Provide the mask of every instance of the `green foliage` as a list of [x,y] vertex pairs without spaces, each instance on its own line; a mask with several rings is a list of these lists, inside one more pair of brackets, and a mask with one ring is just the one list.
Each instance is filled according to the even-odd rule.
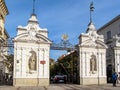
[[75,73],[77,73],[77,64],[78,56],[78,52],[74,51],[76,52],[70,53],[72,54],[67,55],[63,58],[60,58],[57,63],[55,67],[55,71],[57,71],[58,73],[65,74],[69,75],[67,74],[72,75]]
[[14,62],[13,64],[14,60],[14,55],[12,54],[10,55],[5,55],[6,59],[5,61],[4,59],[4,64],[7,68],[9,71],[9,72],[13,72],[13,66]]
[[55,61],[53,65],[52,63],[50,66],[50,75],[53,76],[59,74],[67,75],[68,79],[68,81],[73,83],[77,83],[77,78],[79,77],[78,74],[77,66],[78,64],[78,56],[79,56],[77,51],[73,52],[69,54],[64,57],[58,59],[56,63]]

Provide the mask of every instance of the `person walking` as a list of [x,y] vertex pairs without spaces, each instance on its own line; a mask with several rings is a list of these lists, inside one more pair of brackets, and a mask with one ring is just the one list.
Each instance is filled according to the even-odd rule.
[[116,87],[116,83],[117,79],[118,76],[116,72],[113,72],[112,77],[112,82],[114,87]]

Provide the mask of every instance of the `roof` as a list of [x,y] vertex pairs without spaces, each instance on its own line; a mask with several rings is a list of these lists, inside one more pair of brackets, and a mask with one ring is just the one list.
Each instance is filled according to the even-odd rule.
[[97,32],[101,31],[102,30],[113,23],[119,19],[120,19],[120,15],[117,16],[107,23],[100,28],[99,28]]

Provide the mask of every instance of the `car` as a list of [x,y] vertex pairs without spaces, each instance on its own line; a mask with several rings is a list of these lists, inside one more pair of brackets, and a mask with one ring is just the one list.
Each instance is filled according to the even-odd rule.
[[67,78],[66,75],[55,75],[53,79],[53,83],[66,83]]

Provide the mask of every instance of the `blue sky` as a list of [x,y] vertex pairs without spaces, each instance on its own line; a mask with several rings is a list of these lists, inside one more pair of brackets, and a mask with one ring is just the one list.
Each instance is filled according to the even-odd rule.
[[[36,0],[35,11],[36,14],[41,28],[47,28],[49,33],[49,38],[50,40],[55,42],[58,43],[62,40],[61,39],[62,34],[67,34],[69,37],[69,41],[73,44],[77,44],[78,42],[78,38],[81,33],[85,33],[89,22],[89,6],[91,2],[92,1],[94,2],[94,5],[95,9],[92,15],[93,21],[95,25],[96,29],[98,29],[105,24],[118,15],[120,15],[120,0],[40,0]],[[7,6],[9,11],[9,15],[7,15],[5,25],[5,27],[10,36],[11,37],[12,37],[16,36],[17,32],[16,29],[19,25],[26,26],[27,24],[28,19],[29,19],[32,12],[32,6],[33,0],[5,0]],[[66,51],[55,51],[51,50],[50,57],[56,59],[64,53]]]

